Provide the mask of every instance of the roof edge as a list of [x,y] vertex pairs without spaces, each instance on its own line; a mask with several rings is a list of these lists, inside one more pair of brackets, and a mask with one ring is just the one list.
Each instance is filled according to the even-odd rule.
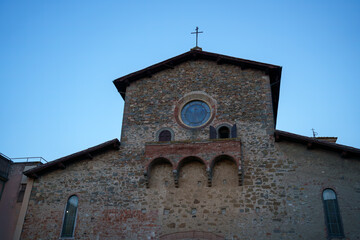
[[274,129],[276,125],[280,88],[280,83],[281,77],[282,67],[280,66],[264,63],[218,54],[199,50],[191,50],[184,53],[137,71],[116,79],[113,82],[118,91],[125,101],[126,90],[130,83],[143,78],[151,78],[153,74],[154,74],[167,69],[173,69],[175,66],[187,61],[201,59],[213,61],[220,65],[223,64],[230,64],[238,66],[244,69],[252,68],[260,70],[264,72],[269,75],[272,96],[272,100],[274,120]]
[[[188,60],[195,59],[203,59],[216,61],[219,64],[223,64],[225,63],[230,64],[234,64],[244,68],[253,68],[261,70],[279,70],[281,71],[282,67],[276,65],[259,62],[250,60],[223,55],[216,53],[208,52],[200,50],[192,50],[176,56],[142,69],[118,78],[112,81],[119,91],[119,85],[123,82],[128,84],[132,81],[138,80],[138,79],[151,76],[153,74],[163,70],[171,68]],[[126,93],[118,91],[122,94]]]
[[72,154],[66,156],[47,163],[31,169],[24,172],[24,174],[28,177],[36,179],[41,175],[45,174],[45,173],[59,169],[65,169],[68,164],[79,161],[85,159],[92,159],[96,155],[108,150],[118,150],[120,146],[120,141],[116,138],[109,141],[103,143]]
[[276,143],[277,142],[279,142],[283,140],[290,141],[306,145],[308,149],[319,148],[337,152],[341,154],[341,157],[345,158],[354,157],[360,157],[360,149],[348,146],[322,140],[317,139],[312,137],[308,137],[288,132],[279,130],[275,130],[274,134]]

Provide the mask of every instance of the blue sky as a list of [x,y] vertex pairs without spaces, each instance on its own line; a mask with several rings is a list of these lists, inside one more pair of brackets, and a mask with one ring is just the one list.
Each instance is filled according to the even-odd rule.
[[199,45],[206,51],[283,66],[277,129],[308,136],[312,135],[311,128],[315,129],[319,136],[338,136],[338,143],[360,148],[360,82],[358,71],[360,67],[360,1],[158,1],[48,1],[15,1],[1,0],[0,5],[0,104],[1,110],[0,127],[1,131],[0,152],[10,157],[41,156],[48,160],[53,160],[120,136],[122,119],[123,101],[113,84],[112,80],[187,51],[195,45],[194,35],[189,34],[198,26],[204,33],[199,36]]

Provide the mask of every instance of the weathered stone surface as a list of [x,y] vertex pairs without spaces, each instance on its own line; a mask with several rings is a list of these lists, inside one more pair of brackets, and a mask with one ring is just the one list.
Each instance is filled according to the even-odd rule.
[[[360,220],[360,166],[358,160],[342,158],[334,153],[318,149],[308,150],[304,146],[286,142],[275,142],[273,136],[274,126],[269,79],[265,72],[224,64],[218,65],[214,62],[199,60],[186,62],[172,69],[168,69],[133,83],[127,89],[120,151],[113,150],[88,160],[79,161],[62,170],[56,170],[35,180],[23,231],[22,239],[59,239],[64,211],[68,197],[75,194],[80,198],[74,239],[179,239],[183,238],[218,239],[327,239],[321,191],[329,187],[336,191],[344,225],[345,236],[355,240],[360,234],[357,224]],[[190,143],[203,143],[216,144],[219,140],[209,140],[209,128],[187,129],[178,124],[174,113],[176,105],[185,95],[195,91],[204,93],[215,100],[216,114],[210,125],[215,127],[221,124],[237,125],[237,138],[222,142],[224,155],[234,156],[235,162],[225,158],[210,164],[217,155],[209,153],[218,149],[210,147],[208,151],[186,148]],[[165,143],[157,143],[156,134],[161,128],[170,128],[173,132],[175,142],[169,142],[164,152],[158,151]],[[159,157],[165,157],[172,161],[156,161],[144,177],[149,163]],[[169,151],[180,142],[185,149],[176,151]],[[187,157],[193,157],[180,166],[176,163]],[[205,161],[197,161],[194,155],[201,158]],[[232,146],[227,148],[226,141]],[[239,187],[239,175],[242,183]],[[238,147],[237,153],[232,149]],[[209,177],[212,184],[208,185]]]

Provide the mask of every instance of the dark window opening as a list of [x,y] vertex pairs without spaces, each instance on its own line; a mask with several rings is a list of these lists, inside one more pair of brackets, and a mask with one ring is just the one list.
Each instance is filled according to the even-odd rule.
[[26,184],[21,184],[19,193],[18,194],[17,202],[22,202],[23,200],[26,188]]
[[231,129],[231,138],[237,138],[237,128],[236,124],[234,124]]
[[325,215],[328,234],[328,237],[344,237],[343,227],[342,225],[338,204],[336,194],[332,189],[325,189],[323,193],[323,199]]
[[168,130],[164,130],[160,132],[159,137],[159,141],[171,141],[171,132]]
[[0,178],[0,201],[1,199],[2,193],[5,185],[5,181],[2,181]]
[[220,127],[218,131],[219,133],[219,138],[221,139],[225,138],[229,138],[230,136],[230,131],[228,127],[224,126],[222,127]]

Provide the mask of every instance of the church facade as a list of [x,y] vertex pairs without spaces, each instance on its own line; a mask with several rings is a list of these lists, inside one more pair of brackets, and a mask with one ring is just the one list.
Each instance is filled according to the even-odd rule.
[[206,52],[196,47],[190,51],[115,80],[114,84],[125,102],[121,140],[115,139],[77,153],[61,158],[25,172],[32,186],[26,200],[27,210],[20,239],[349,239],[359,239],[360,233],[360,150],[323,139],[312,138],[276,130],[276,120],[282,67]]

